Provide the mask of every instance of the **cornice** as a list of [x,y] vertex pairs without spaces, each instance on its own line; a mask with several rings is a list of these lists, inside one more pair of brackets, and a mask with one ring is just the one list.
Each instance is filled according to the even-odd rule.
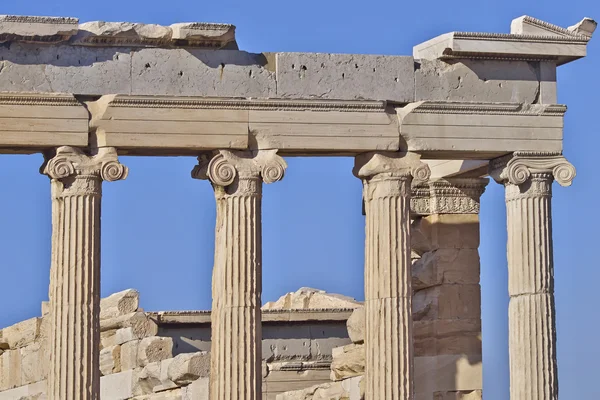
[[193,109],[226,109],[249,110],[288,111],[330,111],[353,112],[384,112],[387,105],[385,101],[334,101],[312,100],[260,99],[234,99],[212,98],[179,98],[175,99],[144,97],[120,97],[118,96],[110,102],[109,107],[150,108],[170,108]]

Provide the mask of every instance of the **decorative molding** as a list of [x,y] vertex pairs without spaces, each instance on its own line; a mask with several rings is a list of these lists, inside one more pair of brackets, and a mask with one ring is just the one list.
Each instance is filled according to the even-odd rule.
[[559,116],[564,114],[568,108],[564,105],[546,105],[513,103],[481,103],[449,102],[425,101],[410,111],[414,113],[441,114],[467,114],[490,115],[507,115],[530,116]]
[[310,370],[329,370],[331,367],[331,360],[320,360],[318,361],[295,361],[279,362],[267,363],[269,371],[291,371],[300,372]]
[[0,105],[17,105],[32,106],[36,105],[43,106],[83,106],[74,96],[68,95],[61,96],[54,95],[32,94],[23,94],[21,95],[4,93],[0,93]]
[[333,111],[364,112],[385,111],[387,103],[384,101],[333,101],[311,100],[287,100],[281,99],[265,100],[243,99],[199,98],[186,98],[172,99],[145,97],[121,97],[119,96],[110,102],[110,107],[149,108],[171,108],[194,109],[231,109],[250,110],[309,111]]
[[79,22],[79,18],[65,17],[58,17],[36,16],[5,15],[0,17],[0,20],[4,22],[9,22],[31,24],[31,23],[44,24],[68,24],[77,26]]
[[575,167],[570,163],[561,154],[545,152],[530,152],[518,151],[511,154],[490,161],[489,170],[490,175],[499,183],[519,186],[527,182],[533,177],[540,177],[544,175],[554,179],[562,186],[570,186],[576,175]]
[[235,26],[231,24],[221,23],[213,23],[193,22],[195,23],[190,23],[186,24],[186,29],[203,30],[222,30],[229,31],[230,29],[235,28]]
[[585,38],[589,40],[586,36],[577,34],[567,29],[551,23],[532,17],[528,16],[524,16],[523,21],[528,23],[532,25],[536,25],[541,28],[554,32],[557,34],[572,37],[580,37]]
[[589,38],[582,36],[569,34],[571,35],[563,37],[562,36],[538,35],[517,34],[495,33],[469,32],[452,32],[454,39],[473,40],[500,41],[527,42],[532,43],[541,43],[545,44],[549,43],[558,44],[581,44],[585,45],[589,42]]
[[480,198],[484,191],[490,179],[484,178],[448,178],[432,180],[424,183],[413,185],[412,189],[411,206],[411,212],[416,215],[445,214],[478,214],[480,210]]

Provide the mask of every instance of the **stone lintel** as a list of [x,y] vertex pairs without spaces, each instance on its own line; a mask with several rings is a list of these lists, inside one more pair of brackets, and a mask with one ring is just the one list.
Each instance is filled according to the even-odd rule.
[[[309,310],[262,310],[262,323],[298,322],[319,321],[345,321],[349,318],[353,311],[352,309],[313,309]],[[184,324],[210,324],[211,318],[211,311],[164,311],[155,313],[148,313],[159,325]]]
[[0,152],[34,153],[49,148],[67,145],[84,147],[88,145],[88,125],[89,115],[84,105],[77,100],[73,95],[65,94],[0,93],[0,148]]
[[199,151],[222,149],[237,150],[260,150],[279,149],[280,154],[288,156],[320,155],[351,156],[373,151],[396,152],[406,145],[409,151],[421,154],[423,158],[459,162],[454,172],[446,172],[439,176],[455,175],[479,168],[477,160],[486,160],[517,151],[540,151],[560,153],[562,148],[563,115],[567,107],[560,105],[510,103],[475,103],[428,101],[413,103],[400,107],[383,100],[263,99],[223,97],[106,95],[97,100],[90,101],[67,94],[0,92],[0,153],[33,153],[64,145],[80,147],[116,147],[121,155],[197,155]]
[[565,105],[508,103],[423,101],[410,104],[397,110],[401,135],[406,141],[409,151],[419,152],[428,158],[444,158],[445,154],[456,154],[462,152],[465,158],[494,158],[515,150],[558,152],[562,152],[563,120],[566,109]]
[[417,59],[441,59],[445,60],[462,59],[499,59],[506,60],[553,61],[561,65],[585,56],[587,45],[595,28],[595,22],[590,19],[585,19],[577,25],[579,28],[566,29],[525,15],[513,21],[510,34],[502,33],[453,32],[444,34],[413,47],[413,56]]

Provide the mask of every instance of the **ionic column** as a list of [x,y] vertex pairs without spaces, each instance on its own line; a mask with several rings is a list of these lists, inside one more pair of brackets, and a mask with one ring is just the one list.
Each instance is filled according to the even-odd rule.
[[510,392],[511,400],[558,400],[558,389],[554,295],[551,208],[552,183],[554,179],[563,186],[569,186],[575,175],[575,168],[561,155],[539,155],[531,153],[520,152],[501,159],[493,160],[490,166],[490,174],[505,187],[507,211],[508,240],[507,247],[510,302],[509,307],[509,324]]
[[262,263],[261,224],[261,210],[262,182],[271,183],[282,179],[287,165],[281,157],[277,156],[275,150],[243,153],[222,150],[211,158],[204,156],[199,158],[199,164],[192,173],[193,178],[210,180],[214,188],[217,206],[217,214],[215,238],[215,255],[212,286],[211,353],[210,400],[262,400],[261,347],[262,336],[261,321]]
[[412,313],[410,211],[411,182],[413,178],[423,182],[429,178],[429,168],[420,162],[418,155],[410,153],[367,153],[356,157],[354,174],[363,180],[363,197],[366,219],[365,278],[365,303],[366,321],[365,344],[366,357],[365,376],[366,383],[365,392],[366,400],[408,400],[414,398],[414,369],[412,335]]
[[50,363],[48,381],[48,399],[53,400],[99,400],[100,390],[99,350],[100,336],[99,316],[100,294],[100,215],[102,180],[114,181],[126,178],[128,170],[118,162],[116,151],[111,148],[102,148],[94,155],[90,156],[75,148],[65,146],[57,149],[55,156],[47,160],[42,167],[42,173],[51,177],[52,199],[52,260],[50,286]]

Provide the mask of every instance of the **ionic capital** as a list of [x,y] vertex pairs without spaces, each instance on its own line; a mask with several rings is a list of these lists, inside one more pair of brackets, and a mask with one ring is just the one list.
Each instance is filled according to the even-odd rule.
[[198,158],[198,165],[193,168],[192,177],[196,179],[209,180],[215,186],[231,189],[234,192],[238,190],[240,181],[256,181],[260,179],[265,183],[272,183],[280,180],[283,178],[287,164],[284,159],[276,154],[278,150],[264,150],[249,152],[235,152],[227,150],[220,150],[214,153],[202,155]]
[[575,166],[568,162],[564,156],[556,154],[537,152],[515,152],[515,153],[490,161],[489,172],[491,177],[499,183],[504,184],[521,185],[534,178],[548,180],[555,180],[562,186],[570,186],[576,174]]
[[412,213],[418,215],[443,214],[478,214],[480,210],[480,198],[489,182],[487,178],[441,178],[422,183],[417,183],[412,185],[411,208]]
[[95,155],[89,155],[85,153],[80,149],[68,146],[58,147],[54,156],[45,160],[40,172],[48,176],[54,181],[62,184],[62,189],[74,194],[81,193],[96,193],[101,190],[93,182],[110,181],[114,181],[125,179],[128,174],[128,168],[121,164],[118,159],[116,149],[112,148],[100,148]]
[[354,175],[364,180],[370,180],[374,178],[412,178],[414,182],[426,182],[429,178],[430,174],[430,170],[427,164],[421,162],[419,154],[407,152],[371,152],[358,155],[355,159],[355,165],[353,171]]

